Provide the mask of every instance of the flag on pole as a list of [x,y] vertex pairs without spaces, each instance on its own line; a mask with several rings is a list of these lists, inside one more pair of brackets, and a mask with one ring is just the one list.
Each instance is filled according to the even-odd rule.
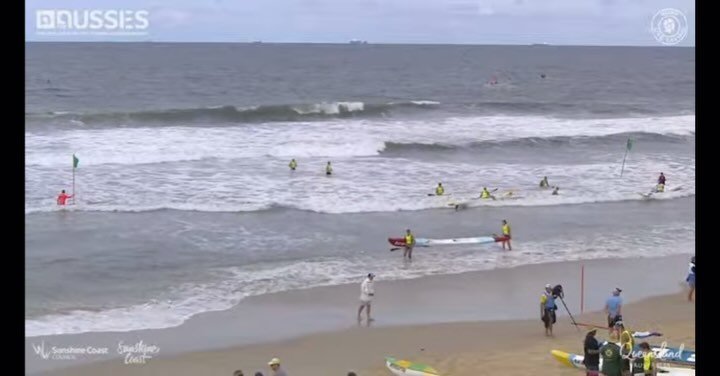
[[76,154],[73,154],[73,168],[77,168],[79,163],[79,159],[74,155]]
[[627,155],[632,148],[633,144],[633,140],[628,138],[626,146],[626,151],[623,159],[620,176],[622,177],[624,171],[624,167]]

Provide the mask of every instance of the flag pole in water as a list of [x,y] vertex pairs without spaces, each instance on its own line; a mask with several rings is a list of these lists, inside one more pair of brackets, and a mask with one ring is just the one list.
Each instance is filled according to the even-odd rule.
[[633,140],[632,139],[628,139],[627,141],[626,150],[623,160],[622,164],[620,177],[622,177],[624,169],[626,158],[628,154],[631,149],[633,144]]
[[78,165],[79,161],[79,159],[73,153],[73,159],[72,178],[72,194],[73,204],[75,204],[75,171]]

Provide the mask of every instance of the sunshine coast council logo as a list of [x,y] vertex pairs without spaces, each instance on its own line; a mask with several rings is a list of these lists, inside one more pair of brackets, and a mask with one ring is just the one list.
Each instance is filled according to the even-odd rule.
[[679,10],[671,8],[666,8],[657,12],[652,19],[651,24],[651,32],[656,40],[664,45],[675,45],[684,40],[688,32],[688,24],[686,16]]

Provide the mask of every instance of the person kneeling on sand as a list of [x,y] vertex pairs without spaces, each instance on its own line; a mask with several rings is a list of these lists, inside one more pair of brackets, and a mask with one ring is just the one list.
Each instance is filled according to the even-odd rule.
[[552,286],[550,284],[546,284],[545,289],[540,301],[541,319],[543,321],[545,328],[545,336],[553,336],[552,327],[556,320],[556,316],[555,312],[556,308],[555,301],[555,296],[553,292]]
[[280,367],[280,360],[277,358],[273,358],[268,364],[271,368],[273,371],[273,375],[276,376],[288,376],[286,372]]

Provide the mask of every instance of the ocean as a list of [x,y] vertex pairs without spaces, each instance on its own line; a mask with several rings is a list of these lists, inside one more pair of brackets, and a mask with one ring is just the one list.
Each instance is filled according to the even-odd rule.
[[[647,257],[688,253],[695,241],[695,51],[691,48],[518,46],[30,43],[26,45],[25,175],[26,337],[173,327],[202,312],[227,310],[249,296],[296,289],[358,282],[370,271],[385,281],[578,259]],[[495,244],[416,249],[412,263],[403,262],[400,252],[390,252],[386,238],[400,236],[410,227],[418,237],[483,236],[499,232],[502,218],[513,224],[513,252],[503,253]],[[74,175],[76,202],[60,211],[54,201],[61,188],[73,192],[73,153],[80,160]],[[653,188],[660,171],[667,175],[667,191],[648,200],[640,195]],[[514,199],[475,200],[483,186],[496,190],[500,198],[512,190]],[[537,187],[543,175],[560,188],[558,196]],[[441,181],[448,197],[428,196]],[[331,160],[335,174],[326,178],[323,167]],[[286,167],[292,157],[299,163],[295,172]],[[468,203],[466,210],[454,211],[453,203]],[[626,156],[627,139],[634,140]]]

